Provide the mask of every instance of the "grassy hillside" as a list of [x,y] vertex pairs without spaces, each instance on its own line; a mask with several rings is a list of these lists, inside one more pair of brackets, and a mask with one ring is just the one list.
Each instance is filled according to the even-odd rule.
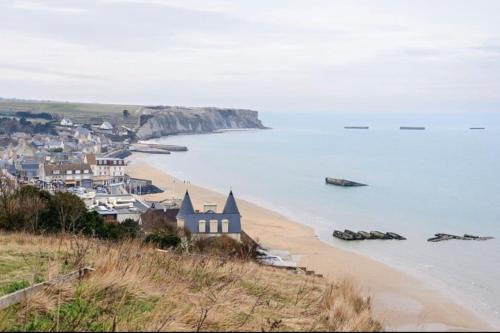
[[[6,115],[21,111],[29,111],[35,113],[40,113],[44,112],[68,117],[77,122],[85,122],[98,123],[107,120],[119,119],[125,123],[134,126],[137,122],[137,113],[143,107],[136,105],[125,105],[103,104],[79,103],[47,101],[39,101],[8,99],[0,99],[0,115]],[[130,110],[130,118],[124,121],[122,115],[123,110]]]
[[157,251],[134,242],[108,243],[75,237],[32,236],[24,234],[0,234],[0,275],[5,285],[20,279],[33,281],[35,277],[49,279],[64,271],[87,265],[94,267],[95,271],[82,281],[49,287],[22,304],[16,305],[0,312],[0,330],[85,331],[137,330],[142,331],[213,331],[217,330],[254,331],[302,331],[309,330],[372,331],[381,329],[380,324],[372,319],[369,299],[361,298],[348,282],[332,285],[321,279],[292,273],[268,267],[264,267],[252,262]]

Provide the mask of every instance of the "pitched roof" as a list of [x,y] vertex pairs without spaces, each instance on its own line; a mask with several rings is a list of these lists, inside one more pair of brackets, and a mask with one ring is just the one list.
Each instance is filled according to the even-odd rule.
[[230,191],[225,205],[223,210],[223,214],[240,214],[234,197],[232,191]]
[[186,216],[186,215],[190,215],[195,213],[194,210],[188,191],[186,191],[185,195],[182,202],[181,207],[177,215],[178,219],[179,217],[182,218]]
[[97,164],[96,159],[96,155],[94,154],[87,154],[85,155],[86,163],[90,165],[95,165]]
[[49,175],[53,175],[55,170],[61,172],[65,173],[67,171],[72,170],[70,171],[79,170],[83,171],[86,170],[91,171],[90,165],[82,163],[63,163],[61,164],[44,164],[44,169],[46,174]]

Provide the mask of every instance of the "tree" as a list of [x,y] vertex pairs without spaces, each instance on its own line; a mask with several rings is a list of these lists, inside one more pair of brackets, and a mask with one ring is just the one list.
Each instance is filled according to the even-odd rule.
[[58,222],[58,226],[60,231],[65,232],[70,232],[74,233],[78,231],[76,227],[77,227],[77,222],[87,211],[86,207],[83,201],[75,195],[70,193],[64,192],[57,192],[51,199],[50,207],[53,214],[52,216],[56,218]]
[[141,232],[141,228],[137,221],[134,220],[130,218],[126,218],[120,225],[120,226],[123,230],[123,237],[128,238],[137,238],[140,236]]
[[41,190],[33,186],[25,186],[20,188],[17,194],[18,200],[26,207],[30,208],[23,210],[24,214],[24,229],[29,231],[35,233],[39,231],[39,226],[40,218],[43,212],[47,205],[48,198],[47,195],[48,193],[40,191]]
[[130,112],[129,111],[125,109],[124,111],[123,109],[123,116],[124,118],[128,118],[130,116]]
[[0,228],[8,230],[17,230],[23,227],[23,221],[20,212],[19,200],[16,199],[15,195],[17,190],[16,188],[15,181],[1,174],[0,179]]

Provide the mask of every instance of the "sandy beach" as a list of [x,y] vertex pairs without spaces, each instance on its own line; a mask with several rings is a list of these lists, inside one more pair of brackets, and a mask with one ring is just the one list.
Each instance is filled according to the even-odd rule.
[[[237,198],[239,194],[235,193],[242,218],[243,228],[252,237],[268,248],[287,251],[291,254],[300,258],[299,265],[322,274],[329,280],[336,281],[347,279],[351,280],[360,288],[363,293],[372,296],[375,316],[383,322],[387,330],[491,330],[487,323],[478,316],[427,286],[421,281],[407,274],[364,256],[346,251],[321,242],[315,234],[313,229],[293,221],[275,212]],[[191,184],[186,184],[181,180],[170,176],[166,171],[153,168],[140,159],[142,154],[137,153],[128,158],[127,173],[133,177],[151,179],[155,184],[167,192],[142,197],[147,200],[159,200],[175,197],[181,197],[188,188],[195,207],[201,207],[206,202],[217,203],[218,207],[223,206],[227,193],[219,193]]]

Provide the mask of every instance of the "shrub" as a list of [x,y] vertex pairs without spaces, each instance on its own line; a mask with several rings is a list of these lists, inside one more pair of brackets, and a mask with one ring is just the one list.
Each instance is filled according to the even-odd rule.
[[175,248],[176,247],[181,243],[181,240],[177,235],[164,233],[155,233],[149,235],[144,239],[144,243],[149,244],[153,244],[157,247],[161,249]]
[[196,240],[193,244],[194,245],[194,249],[202,253],[219,256],[226,256],[233,257],[241,259],[250,259],[256,257],[256,248],[252,245],[240,242],[234,239],[224,235],[220,237],[213,237]]
[[9,294],[28,287],[30,286],[30,283],[26,280],[22,279],[24,280],[15,281],[11,282],[4,290],[6,294]]
[[129,238],[133,239],[134,238],[138,238],[141,234],[141,228],[138,223],[138,222],[130,218],[126,218],[120,225],[123,230],[123,237],[125,238]]

